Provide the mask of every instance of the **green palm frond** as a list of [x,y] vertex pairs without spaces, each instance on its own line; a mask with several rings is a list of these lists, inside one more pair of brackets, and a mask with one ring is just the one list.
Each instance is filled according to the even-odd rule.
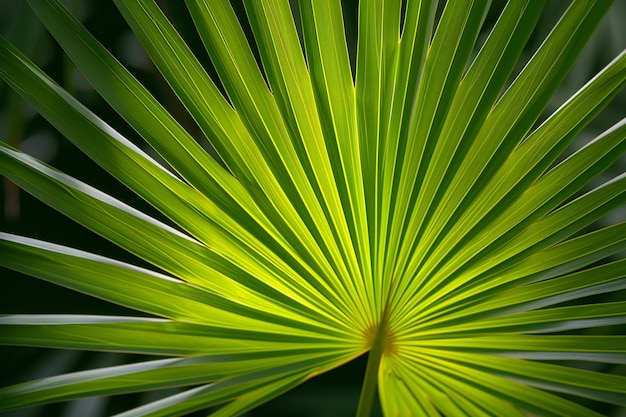
[[352,64],[340,1],[298,0],[296,20],[290,1],[244,0],[245,20],[227,0],[186,0],[185,4],[213,65],[213,78],[154,0],[113,0],[153,62],[220,158],[214,158],[116,58],[56,0],[27,1],[96,91],[159,156],[159,160],[106,123],[48,76],[7,40],[0,40],[0,76],[76,147],[164,216],[149,215],[4,143],[0,143],[0,173],[36,198],[151,265],[141,267],[73,248],[0,232],[0,265],[138,311],[138,316],[72,315],[7,315],[0,317],[0,344],[143,354],[146,360],[57,375],[0,389],[0,410],[74,399],[182,387],[186,389],[122,413],[117,416],[173,416],[208,409],[216,416],[238,416],[311,378],[369,353],[357,416],[369,416],[377,394],[385,416],[595,416],[594,403],[626,407],[626,376],[579,363],[625,364],[626,221],[605,221],[611,213],[624,213],[626,174],[599,181],[626,149],[626,119],[621,120],[572,153],[568,149],[581,132],[626,85],[626,51],[620,54],[550,115],[540,119],[557,89],[612,2],[604,0],[574,0],[524,66],[521,56],[542,14],[545,1],[519,0],[507,2],[489,32],[483,27],[491,1],[361,0],[358,5],[358,40]]

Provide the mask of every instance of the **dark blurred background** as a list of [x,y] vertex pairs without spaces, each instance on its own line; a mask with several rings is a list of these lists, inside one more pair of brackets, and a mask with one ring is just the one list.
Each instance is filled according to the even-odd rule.
[[[160,215],[82,154],[79,150],[61,136],[4,84],[0,84],[0,139],[156,217]],[[0,0],[0,32],[82,102],[132,141],[148,150],[143,142],[98,95],[64,55],[57,44],[46,31],[23,0]],[[4,179],[0,179],[0,230],[62,244],[141,265],[143,262],[49,208]],[[66,4],[102,43],[118,57],[201,143],[206,144],[197,127],[159,75],[111,1],[98,0],[65,0]],[[365,357],[314,379],[247,415],[344,417],[354,415],[365,366]],[[121,315],[134,313],[130,310],[79,294],[0,267],[0,314],[52,313],[101,314]],[[125,363],[136,358],[125,355],[28,348],[0,347],[0,386],[65,372]],[[626,0],[618,0],[603,21],[546,111],[547,116],[626,47]],[[103,398],[89,398],[71,403],[32,407],[3,414],[8,417],[50,416],[77,417],[110,415],[175,392],[171,390]],[[210,72],[211,65],[181,0],[158,0],[160,4]],[[623,91],[576,140],[573,149],[583,145],[626,115],[626,95]],[[551,29],[568,2],[549,1],[546,11],[521,60],[519,70]],[[347,34],[351,53],[355,51],[356,1],[344,1]],[[487,16],[483,36],[487,34],[503,5],[504,1],[494,1],[493,11]],[[614,416],[626,416],[626,411],[607,406],[593,405],[601,412]],[[626,162],[624,156],[601,181],[623,172]],[[623,210],[614,214],[607,224],[626,219]],[[625,374],[624,367],[605,370]],[[244,14],[241,2],[233,2],[236,8]],[[207,415],[205,411],[192,416]]]

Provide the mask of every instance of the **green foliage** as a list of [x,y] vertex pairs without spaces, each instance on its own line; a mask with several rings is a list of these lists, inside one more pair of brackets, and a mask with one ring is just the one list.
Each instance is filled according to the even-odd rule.
[[595,403],[626,406],[626,376],[579,364],[626,364],[626,301],[622,301],[626,280],[626,221],[597,222],[625,208],[626,175],[597,181],[625,152],[626,118],[571,154],[568,147],[626,84],[626,52],[619,55],[543,121],[539,119],[611,2],[575,0],[524,67],[518,63],[543,11],[543,0],[510,0],[485,38],[489,0],[449,1],[360,0],[358,8],[358,44],[352,65],[340,1],[299,0],[297,19],[288,1],[260,0],[243,1],[254,44],[228,0],[186,0],[186,6],[213,64],[213,78],[153,0],[113,0],[161,74],[219,156],[215,158],[56,0],[27,1],[92,86],[159,156],[158,160],[112,128],[42,71],[6,39],[0,40],[0,76],[73,144],[168,219],[159,220],[4,143],[0,143],[0,173],[36,198],[153,266],[148,269],[68,247],[0,232],[0,265],[141,312],[137,317],[94,315],[9,315],[0,317],[0,344],[131,353],[148,356],[138,362],[58,375],[0,389],[0,410],[86,397],[181,387],[188,389],[117,415],[122,416],[174,416],[210,408],[214,416],[237,416],[320,374],[370,352],[357,416],[369,416],[377,394],[385,416],[595,416]]

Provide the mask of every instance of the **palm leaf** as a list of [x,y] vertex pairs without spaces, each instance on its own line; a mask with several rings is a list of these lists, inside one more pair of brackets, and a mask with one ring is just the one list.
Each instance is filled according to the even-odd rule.
[[51,376],[0,389],[0,410],[98,395],[105,396],[167,388],[180,390],[117,415],[175,416],[208,409],[216,416],[238,416],[306,381],[369,352],[357,416],[370,416],[377,389],[384,416],[459,416],[591,416],[597,403],[626,407],[626,377],[594,365],[626,364],[626,304],[625,221],[606,221],[608,215],[624,209],[625,174],[603,177],[623,155],[626,144],[626,118],[570,153],[570,145],[626,85],[626,52],[618,55],[553,113],[539,119],[611,2],[575,0],[521,70],[519,64],[542,14],[544,1],[509,1],[488,31],[490,1],[430,1],[368,0],[359,2],[357,49],[352,66],[340,2],[301,0],[295,9],[287,1],[246,0],[244,19],[227,0],[186,0],[187,9],[215,70],[214,78],[154,0],[113,1],[169,86],[220,157],[214,159],[157,100],[58,0],[27,1],[96,91],[163,160],[163,164],[89,110],[6,40],[0,40],[0,76],[66,138],[159,213],[147,214],[4,143],[0,147],[0,173],[41,201],[146,262],[139,266],[76,249],[8,233],[0,233],[0,265],[138,311],[136,316],[38,314],[0,316],[0,344],[144,354],[142,361]]

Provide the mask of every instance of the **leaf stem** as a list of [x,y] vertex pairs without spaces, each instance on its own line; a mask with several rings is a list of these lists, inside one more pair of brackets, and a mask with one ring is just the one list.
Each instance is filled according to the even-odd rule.
[[368,356],[368,360],[363,384],[356,413],[356,417],[370,417],[377,389],[378,373],[382,357],[386,347],[389,310],[389,304],[387,304],[375,333]]

